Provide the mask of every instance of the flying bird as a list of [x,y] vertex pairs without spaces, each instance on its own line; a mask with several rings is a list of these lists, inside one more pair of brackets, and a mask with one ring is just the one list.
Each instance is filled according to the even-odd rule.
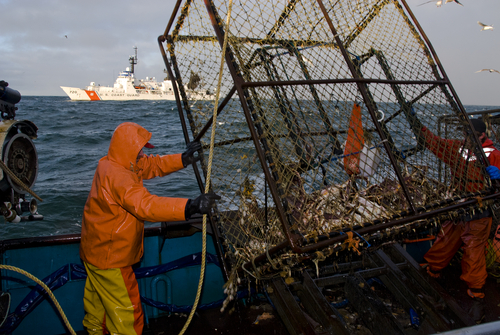
[[65,34],[65,38],[68,38],[67,34],[66,36]]
[[463,6],[463,4],[462,4],[457,0],[446,0],[445,4],[449,3],[450,2],[454,2],[460,5],[461,6]]
[[493,25],[487,25],[479,21],[477,22],[481,27],[482,25],[482,27],[481,31],[486,30],[491,30],[493,29]]
[[430,0],[432,1],[428,1],[423,3],[417,6],[420,6],[428,3],[435,2],[436,2],[436,6],[439,7],[441,7],[442,3],[442,0],[437,1],[435,0]]
[[493,69],[481,69],[483,70],[476,71],[476,73],[481,72],[487,71],[491,73],[494,72],[500,73],[500,71]]

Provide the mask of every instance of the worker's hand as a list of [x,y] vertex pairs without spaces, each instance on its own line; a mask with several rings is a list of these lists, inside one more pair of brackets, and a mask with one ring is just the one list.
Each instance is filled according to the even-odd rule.
[[200,150],[202,146],[201,145],[199,141],[192,141],[194,142],[190,142],[187,146],[187,150],[182,154],[182,162],[184,167],[185,167],[190,164],[192,164],[200,160],[201,157],[198,155],[199,156],[194,156],[194,154]]
[[411,108],[410,111],[411,118],[412,118],[410,122],[414,125],[415,129],[416,130],[421,131],[425,129],[423,128],[426,128],[421,122],[419,119],[415,110],[412,106]]
[[209,193],[205,194],[202,194],[198,197],[194,199],[189,199],[186,205],[185,211],[185,215],[186,219],[190,218],[193,214],[197,213],[204,214],[209,214],[211,208],[213,208],[215,204],[215,200],[220,200],[221,198],[220,196],[214,193]]
[[500,179],[500,169],[495,166],[491,165],[491,166],[486,167],[486,170],[489,175],[491,180],[496,180]]

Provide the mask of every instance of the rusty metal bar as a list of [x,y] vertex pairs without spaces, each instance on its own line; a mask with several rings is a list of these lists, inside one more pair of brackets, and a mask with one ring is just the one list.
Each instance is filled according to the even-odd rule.
[[[222,112],[224,108],[231,99],[233,95],[236,91],[236,87],[234,86],[233,86],[230,91],[225,98],[220,104],[217,110],[217,114],[218,116]],[[207,122],[205,125],[196,136],[194,140],[195,141],[199,141],[205,134],[211,126],[213,122],[213,115]]]
[[[175,38],[173,39],[177,39],[179,32],[181,29],[184,23],[185,18],[188,16],[189,10],[192,0],[187,0],[185,5],[184,6],[181,11],[181,14],[177,22],[177,24],[173,31],[171,35],[172,36]],[[182,0],[178,0],[179,2]]]
[[[288,220],[279,195],[279,192],[274,180],[278,180],[278,178],[273,178],[266,164],[266,156],[259,143],[259,136],[256,130],[256,126],[253,120],[249,106],[247,103],[250,99],[247,92],[243,89],[244,80],[235,61],[230,48],[228,48],[224,56],[239,96],[246,120],[249,128],[261,166],[270,189],[281,222],[289,245],[294,250],[300,250],[296,244],[299,237],[297,234],[292,234],[288,225]],[[207,11],[221,47],[223,47],[223,43],[225,34],[222,29],[223,25],[217,13],[212,0],[204,0]],[[265,137],[261,140],[265,141]]]
[[[183,113],[183,109],[181,103],[180,104],[181,99],[179,95],[182,95],[182,101],[188,111],[187,97],[183,89],[179,91],[179,87],[182,87],[182,85],[176,81],[171,66],[173,66],[176,74],[180,81],[180,73],[177,64],[175,56],[173,51],[174,45],[171,39],[167,37],[167,44],[171,50],[171,62],[168,61],[165,50],[163,49],[162,42],[165,42],[164,36],[159,36],[158,40],[163,59],[173,87],[175,98],[176,96],[176,103],[186,145],[190,143],[189,133],[188,132],[187,127]],[[192,164],[200,191],[203,193],[205,188],[201,175],[198,169],[197,164]]]
[[[317,92],[315,85],[308,83],[309,89],[315,104],[319,112],[320,117],[327,131],[328,135],[333,147],[334,154],[342,154],[341,144],[337,137],[338,131],[333,128],[332,124],[328,115],[323,106],[323,104]],[[298,60],[302,71],[306,81],[310,80],[310,75],[304,62],[302,56],[294,45],[286,45],[285,47],[289,50],[290,54],[294,54]]]
[[370,287],[363,278],[358,274],[354,274],[353,276],[349,276],[344,287],[344,291],[349,302],[355,308],[362,319],[373,335],[398,334],[405,334],[403,327],[398,323],[396,319],[382,301],[369,287]]
[[[391,227],[404,224],[414,221],[426,219],[430,217],[474,205],[481,201],[485,201],[500,198],[500,193],[496,193],[485,196],[480,200],[476,198],[456,204],[434,210],[411,216],[368,227],[365,227],[355,230],[360,235],[372,233],[380,230],[384,230]],[[300,248],[302,253],[306,253],[314,251],[318,249],[324,248],[334,244],[343,242],[347,237],[346,233]],[[268,255],[262,254],[254,258],[251,262],[248,262],[242,265],[246,268],[251,268],[255,265],[268,260]],[[272,255],[276,254],[288,246],[285,242],[280,244],[279,244],[269,250],[268,254]]]
[[[395,157],[390,147],[390,143],[386,139],[385,133],[381,127],[376,114],[376,111],[373,107],[373,100],[366,84],[359,82],[358,81],[357,86],[361,94],[374,123],[383,143],[384,147],[393,167],[404,194],[407,201],[414,213],[416,211],[409,191],[403,177]],[[355,67],[341,41],[324,5],[322,0],[317,0],[318,3],[337,43],[348,67],[354,79],[361,77]]]
[[307,271],[304,270],[301,272],[303,280],[301,285],[298,285],[296,293],[299,298],[301,303],[305,308],[307,313],[313,317],[323,328],[328,334],[344,335],[348,335],[349,332],[344,321],[343,320],[341,315],[327,300]]
[[[280,111],[285,122],[286,128],[289,133],[283,136],[290,136],[295,143],[295,151],[300,158],[301,156],[301,161],[306,161],[306,160],[303,148],[304,144],[301,135],[302,131],[296,117],[293,113],[290,113],[291,107],[285,91],[281,91],[273,85],[271,89],[279,106],[278,110]],[[263,66],[268,78],[272,79],[278,77],[278,73],[272,62],[267,62],[264,60],[270,58],[267,50],[260,48],[258,54],[262,61]],[[284,107],[289,106],[290,110]]]
[[[420,139],[421,123],[416,115],[411,115],[411,105],[409,105],[399,85],[395,83],[390,85],[399,103],[404,114],[417,140],[417,149],[421,149],[425,148],[425,144]],[[382,51],[374,50],[374,55],[377,59],[387,79],[394,80],[394,76],[391,70],[386,58]]]
[[270,298],[277,310],[288,331],[292,335],[319,335],[311,325],[294,297],[291,293],[281,277],[272,280],[267,290],[269,293]]
[[[233,36],[231,41],[237,42],[242,44],[246,43],[254,45],[266,46],[271,45],[283,45],[289,43],[293,43],[298,46],[303,47],[327,46],[331,46],[336,47],[336,44],[322,41],[308,40],[270,39],[262,39],[247,37],[239,37]],[[192,36],[180,35],[176,37],[176,41],[181,42],[197,42],[201,41],[208,42],[213,42],[218,41],[217,37],[209,36]]]
[[378,3],[373,5],[372,10],[372,11],[365,16],[362,21],[360,25],[357,25],[353,31],[345,40],[344,48],[345,46],[346,50],[349,46],[366,27],[377,15],[384,6],[391,2],[390,0],[383,0]]
[[[437,293],[431,292],[427,289],[422,288],[420,284],[425,280],[423,276],[411,276],[411,272],[405,271],[403,272],[386,253],[381,250],[377,250],[371,258],[375,259],[389,269],[385,275],[380,277],[382,281],[396,297],[400,303],[404,305],[406,310],[412,309],[416,311],[423,311],[426,321],[430,323],[436,331],[441,331],[448,330],[451,326],[450,321],[435,309],[435,305],[426,300],[419,298],[423,293],[436,299],[435,304],[439,304],[442,300]],[[404,262],[406,271],[409,267],[410,258],[405,258]],[[460,320],[454,320],[455,323]]]
[[293,11],[297,1],[300,1],[298,0],[291,0],[283,10],[283,11],[278,19],[266,36],[266,39],[274,40],[275,34],[281,27],[282,25],[288,17],[289,13]]
[[170,17],[170,19],[168,23],[164,33],[163,36],[166,38],[167,35],[170,30],[176,16],[182,0],[177,0],[173,11]]
[[[414,221],[426,219],[433,216],[469,206],[474,205],[480,201],[477,199],[472,199],[458,204],[452,205],[446,207],[423,213],[414,215],[410,217],[406,217],[398,220],[380,224],[373,226],[361,228],[355,231],[361,235],[371,233],[379,230],[383,230],[395,226],[400,225]],[[346,234],[317,243],[317,244],[302,248],[303,252],[307,252],[326,247],[332,244],[336,243],[341,242],[347,238]],[[488,196],[483,197],[482,200],[483,201],[500,198],[500,193],[495,193],[495,194]]]
[[285,81],[278,81],[256,82],[246,82],[242,83],[242,87],[247,88],[245,87],[278,86],[298,86],[308,84],[316,85],[321,84],[365,83],[365,84],[376,83],[384,84],[415,85],[440,85],[445,83],[444,81],[434,80],[398,80],[376,79],[361,78],[357,77],[357,78],[324,79],[297,80]]
[[[226,50],[225,60],[235,84],[233,91],[238,93],[255,147],[266,179],[277,207],[276,209],[283,227],[287,241],[279,244],[270,250],[268,254],[274,254],[287,247],[291,248],[294,252],[301,253],[312,251],[344,240],[346,236],[339,236],[322,241],[318,243],[300,247],[301,243],[308,241],[298,239],[297,235],[290,231],[289,222],[286,212],[281,201],[280,192],[275,182],[277,180],[267,166],[268,160],[261,144],[266,148],[265,142],[266,138],[258,139],[261,125],[254,123],[255,112],[252,108],[249,94],[246,88],[256,87],[315,84],[356,83],[373,120],[377,119],[373,103],[366,85],[372,83],[410,85],[408,84],[423,85],[438,85],[442,87],[450,83],[447,77],[443,80],[431,80],[427,81],[366,79],[360,77],[340,40],[321,0],[317,0],[336,40],[336,44],[342,53],[353,76],[351,79],[336,79],[287,81],[273,82],[245,82],[236,63],[231,49]],[[393,221],[372,227],[366,227],[355,231],[365,233],[420,219],[470,205],[476,203],[472,200],[456,206],[452,206]],[[212,0],[204,0],[208,12],[219,43],[222,47],[225,34],[223,25]],[[412,211],[416,212],[407,188],[403,180],[398,164],[387,143],[385,141],[384,145],[406,198]],[[384,133],[378,122],[374,122],[376,129],[384,141]],[[266,255],[260,255],[253,261],[258,262],[258,258],[266,259]],[[207,124],[204,129],[204,133],[211,126]],[[198,133],[197,138],[203,136]]]
[[[158,37],[158,42],[161,54],[170,79],[172,83],[174,94],[176,98],[176,103],[178,112],[185,141],[186,144],[190,143],[187,127],[183,113],[183,108],[182,108],[178,85],[171,67],[173,64],[175,67],[175,59],[172,60],[172,63],[169,62],[164,48],[162,43],[168,41],[166,45],[172,45],[173,49],[173,43],[170,38],[166,38],[162,35]],[[193,164],[193,167],[197,181],[201,192],[204,192],[204,185],[199,171],[196,164]],[[180,76],[178,69],[176,69],[177,76]],[[170,58],[174,57],[173,52]],[[186,103],[184,99],[184,103]]]
[[[437,85],[433,85],[421,93],[416,97],[410,101],[410,105],[412,105],[414,104],[437,87],[439,86]],[[401,108],[385,120],[386,123],[390,122],[390,121],[398,116],[403,110]]]
[[[161,34],[158,38],[158,42],[161,54],[169,77],[172,83],[174,93],[176,100],[177,109],[179,114],[182,129],[183,129],[184,138],[186,143],[189,143],[189,138],[185,121],[185,119],[182,113],[183,108],[180,102],[181,100],[179,95],[179,91],[177,86],[177,82],[173,79],[175,78],[172,70],[170,62],[169,62],[164,48],[163,47],[163,43],[167,41],[167,37]],[[170,41],[166,43],[171,43]]]
[[[450,90],[455,102],[458,106],[464,120],[467,120],[470,128],[473,129],[473,127],[468,117],[464,107],[461,102],[442,65],[430,41],[420,25],[413,14],[405,0],[400,0],[420,33],[426,44],[428,49],[432,55],[439,69],[445,80],[448,82],[447,85]],[[484,166],[489,166],[489,161],[486,156],[482,148],[481,142],[479,140],[477,135],[473,132],[472,136],[476,144],[475,153],[478,158]]]
[[[345,283],[350,274],[346,273],[341,273],[343,274],[338,274],[326,277],[322,277],[313,279],[317,286],[322,287],[330,286]],[[388,272],[388,267],[376,267],[369,269],[356,271],[359,275],[366,279],[376,277],[382,276]]]
[[[471,318],[469,314],[465,312],[455,299],[440,285],[433,280],[419,280],[419,284],[423,287],[424,291],[429,293],[433,292],[438,296],[443,299],[451,312],[460,319],[463,325],[459,325],[455,324],[455,327],[468,326],[474,325],[475,323]],[[420,266],[407,252],[400,244],[396,244],[391,246],[389,250],[393,258],[398,258],[396,257],[404,258],[409,265],[407,274],[414,278],[422,278],[421,274],[422,270]],[[430,306],[431,308],[435,306]]]
[[[186,144],[190,143],[187,127],[180,102],[179,91],[178,92],[177,82],[173,79],[175,78],[162,43],[166,41],[166,39],[164,35],[158,37],[158,44],[170,79],[172,83],[174,94],[176,98],[176,103]],[[217,226],[212,216],[208,215],[207,217],[215,238],[215,247],[218,258],[221,265],[223,277],[226,282],[229,277],[229,269],[226,263],[219,235]],[[196,163],[192,165],[199,188],[202,193],[204,192],[204,184]]]

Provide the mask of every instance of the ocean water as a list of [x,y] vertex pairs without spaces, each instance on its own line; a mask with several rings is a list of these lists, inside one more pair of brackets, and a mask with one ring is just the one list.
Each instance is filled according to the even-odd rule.
[[[138,101],[116,102],[112,101],[86,102],[71,101],[66,97],[24,96],[17,105],[16,120],[31,120],[38,128],[38,138],[34,140],[38,155],[39,171],[33,191],[44,200],[39,203],[38,212],[45,217],[42,221],[21,222],[16,224],[8,223],[0,217],[0,239],[7,239],[80,233],[83,208],[87,197],[98,160],[106,154],[113,131],[122,122],[135,122],[143,126],[153,134],[151,143],[155,145],[155,149],[147,149],[147,154],[172,154],[185,151],[185,144],[176,104],[171,101]],[[145,181],[145,185],[151,193],[161,196],[167,196],[193,198],[199,195],[199,190],[191,167],[164,177]],[[465,106],[468,112],[480,111],[500,108],[500,106]],[[146,223],[146,226],[154,226],[158,223]]]

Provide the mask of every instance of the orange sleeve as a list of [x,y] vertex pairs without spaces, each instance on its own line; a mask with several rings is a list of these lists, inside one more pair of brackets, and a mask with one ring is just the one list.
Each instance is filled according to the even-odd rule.
[[181,159],[182,154],[175,154],[160,156],[158,155],[154,156],[152,155],[143,157],[138,163],[138,167],[143,170],[141,176],[144,179],[151,179],[157,177],[161,177],[177,171],[183,169],[182,158]]
[[461,157],[459,152],[462,142],[458,140],[443,139],[435,135],[429,130],[425,127],[422,128],[422,133],[425,139],[426,147],[432,152],[441,160],[445,163],[451,165],[457,164]]
[[113,197],[117,202],[121,206],[128,212],[143,221],[157,222],[166,221],[181,221],[185,220],[185,207],[188,199],[182,198],[161,197],[150,193],[142,184],[137,177],[127,171],[126,173],[121,173],[113,175],[114,181],[109,185],[114,185],[113,191]]

